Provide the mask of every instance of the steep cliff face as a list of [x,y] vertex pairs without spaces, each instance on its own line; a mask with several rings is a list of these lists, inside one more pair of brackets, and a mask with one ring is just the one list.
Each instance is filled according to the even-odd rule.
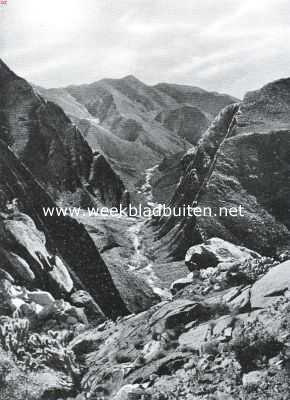
[[[197,216],[193,218],[163,218],[159,230],[159,247],[170,246],[173,257],[183,257],[184,251],[189,243],[197,243],[214,236],[220,237],[248,247],[266,254],[272,254],[289,246],[289,195],[290,187],[289,178],[290,126],[287,111],[289,107],[289,80],[282,80],[267,85],[259,91],[248,94],[240,105],[227,106],[216,118],[200,141],[196,149],[188,152],[183,159],[184,168],[180,183],[171,201],[171,207],[197,203],[200,208],[211,207],[212,216]],[[238,207],[243,206],[243,216],[220,215],[220,207]]]
[[120,180],[108,164],[107,168],[111,173],[108,181],[104,183],[101,179],[96,179],[96,173],[93,183],[93,188],[89,193],[86,189],[94,160],[93,152],[77,128],[71,122],[59,106],[40,97],[28,83],[14,74],[4,63],[0,62],[0,115],[1,119],[0,138],[8,143],[12,149],[32,172],[42,183],[56,199],[61,198],[65,195],[66,201],[84,206],[94,203],[94,191],[98,191],[100,187],[108,186],[110,191],[116,182],[116,197],[112,199],[110,194],[111,202],[118,203],[124,189]]
[[[67,298],[75,289],[84,289],[89,291],[105,315],[114,318],[120,315],[126,315],[128,311],[114,284],[105,264],[92,240],[83,226],[69,217],[55,216],[44,216],[43,207],[54,207],[54,203],[39,184],[35,181],[28,169],[23,165],[7,147],[4,142],[0,140],[0,186],[1,200],[0,251],[4,261],[2,267],[12,274],[19,284],[44,289],[59,297]],[[18,199],[18,210],[9,211],[6,206],[14,199]]]

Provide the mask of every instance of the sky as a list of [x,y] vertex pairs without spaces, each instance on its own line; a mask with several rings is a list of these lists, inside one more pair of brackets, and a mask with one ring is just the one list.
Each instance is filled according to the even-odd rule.
[[36,84],[46,87],[57,87],[72,84],[88,83],[104,78],[118,78],[132,74],[146,83],[153,84],[160,82],[167,82],[199,86],[205,89],[228,93],[241,98],[246,91],[256,89],[268,82],[283,77],[290,76],[290,54],[288,41],[290,37],[290,0],[100,0],[7,0],[7,5],[0,4],[0,57],[19,75]]

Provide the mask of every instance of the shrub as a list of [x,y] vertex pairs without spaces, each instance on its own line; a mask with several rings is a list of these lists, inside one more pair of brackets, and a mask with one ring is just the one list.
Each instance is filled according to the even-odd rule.
[[12,355],[18,366],[25,370],[35,370],[42,369],[46,366],[61,370],[76,375],[78,374],[78,368],[75,362],[73,353],[67,349],[67,346],[70,335],[68,331],[57,332],[49,331],[45,334],[32,333],[30,330],[29,322],[24,319],[14,319],[6,318],[0,325],[0,345],[2,349]]

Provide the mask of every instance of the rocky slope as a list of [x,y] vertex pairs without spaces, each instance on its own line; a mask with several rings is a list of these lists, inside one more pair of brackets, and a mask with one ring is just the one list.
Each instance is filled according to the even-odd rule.
[[[3,268],[21,285],[46,290],[59,298],[68,298],[74,290],[81,289],[88,290],[105,314],[114,316],[128,312],[97,249],[83,226],[69,217],[57,216],[44,216],[43,207],[55,207],[54,203],[39,184],[34,179],[27,168],[18,160],[1,140],[0,163],[1,221],[1,253],[3,257]],[[17,199],[17,205],[10,206],[14,200]]]
[[[187,286],[176,293],[172,301],[160,303],[144,313],[119,320],[118,323],[107,322],[95,328],[79,334],[66,347],[74,354],[76,363],[80,365],[79,374],[78,399],[100,397],[117,400],[134,398],[159,399],[246,399],[286,399],[289,391],[289,270],[289,261],[279,263],[248,250],[223,241],[218,238],[206,244],[207,248],[204,257],[216,259],[214,266],[203,264],[201,257],[196,264],[199,271]],[[197,246],[189,250],[191,258],[196,254],[201,254]]]
[[[0,253],[2,257],[2,269],[12,276],[16,283],[26,288],[40,289],[49,292],[58,299],[63,298],[70,301],[76,290],[84,290],[89,292],[96,309],[101,310],[101,314],[112,318],[132,312],[140,312],[156,303],[159,299],[145,282],[137,276],[123,269],[118,264],[114,269],[110,260],[104,261],[98,250],[102,249],[99,243],[95,244],[84,225],[69,217],[45,214],[43,208],[52,208],[56,205],[40,185],[36,182],[26,167],[13,154],[7,147],[5,143],[1,141],[0,164],[1,226],[0,231]],[[130,285],[134,288],[130,293]]]
[[[287,400],[289,392],[289,334],[290,312],[289,261],[275,261],[250,250],[219,239],[214,238],[201,245],[190,248],[185,258],[191,272],[187,278],[187,283],[175,282],[172,286],[173,299],[155,305],[145,312],[112,321],[101,322],[94,318],[94,327],[89,325],[78,309],[56,302],[45,293],[21,290],[13,281],[12,277],[1,275],[1,294],[7,302],[1,300],[1,314],[8,315],[0,319],[0,400],[21,398],[25,395],[33,400],[61,398],[83,400],[89,398],[99,398],[119,400],[132,398],[153,400],[162,399],[198,399],[261,400],[271,398],[275,400]],[[21,303],[21,308],[12,318],[4,307]],[[34,304],[38,305],[38,316],[36,320],[26,310]],[[84,294],[75,293],[74,302],[79,304],[85,300]],[[287,258],[286,254],[281,256],[281,260]]]
[[203,93],[202,97],[196,88],[198,95],[187,96],[188,88],[180,86],[179,90],[185,96],[177,96],[167,93],[165,89],[160,90],[158,86],[154,87],[146,85],[131,75],[121,79],[105,79],[88,85],[72,86],[60,89],[49,89],[37,88],[44,97],[59,104],[70,117],[78,126],[91,147],[95,150],[102,152],[122,178],[130,191],[135,191],[135,187],[145,170],[159,163],[163,157],[175,154],[187,149],[196,142],[208,125],[208,121],[224,106],[235,101],[232,97],[198,90]]
[[[98,200],[111,206],[120,204],[124,189],[124,185],[104,158],[94,154],[90,147],[74,124],[67,117],[59,106],[40,97],[32,87],[24,80],[15,75],[4,63],[0,60],[0,113],[1,121],[0,138],[8,143],[12,149],[45,187],[55,199],[64,200],[68,204],[87,206],[93,204]],[[108,187],[108,193],[103,189]]]
[[[161,247],[170,243],[173,257],[182,257],[191,243],[197,243],[213,236],[217,236],[248,247],[266,254],[275,254],[275,252],[288,247],[289,241],[289,174],[290,128],[288,115],[289,99],[289,79],[272,83],[255,92],[247,94],[241,104],[228,106],[216,118],[198,144],[197,149],[187,152],[183,159],[183,171],[179,185],[170,204],[176,207],[186,204],[196,204],[203,209],[211,206],[213,216],[173,219],[163,218],[159,232]],[[241,204],[243,208],[243,215],[220,215],[220,209],[225,206],[238,208]]]

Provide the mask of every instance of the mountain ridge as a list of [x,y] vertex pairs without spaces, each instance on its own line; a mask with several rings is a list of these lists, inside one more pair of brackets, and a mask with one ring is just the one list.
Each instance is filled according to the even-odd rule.
[[[190,107],[190,103],[185,105],[185,99],[179,102],[167,93],[145,84],[134,76],[130,75],[120,79],[103,79],[90,84],[78,85],[72,85],[58,89],[39,89],[42,95],[48,99],[58,102],[69,116],[78,126],[93,149],[101,152],[104,156],[109,158],[115,170],[121,177],[130,192],[134,191],[146,169],[161,162],[163,158],[169,155],[177,154],[190,148],[199,139],[203,129],[207,127],[206,121],[213,119],[212,110],[206,109],[206,117],[204,111],[200,110],[200,115],[203,120],[200,129],[190,136],[190,130],[183,131],[172,129],[155,119],[160,114],[172,109],[180,109],[179,124],[182,125],[182,108]],[[225,103],[233,103],[233,98],[229,96],[224,96],[222,101],[216,109],[223,107]],[[211,102],[215,101],[216,96],[203,91],[208,97],[202,100],[205,106],[209,98]],[[68,102],[68,96],[72,96],[71,103]],[[136,202],[140,200],[136,193]],[[197,106],[198,98],[195,102],[195,106]],[[194,117],[191,122],[194,124]]]

